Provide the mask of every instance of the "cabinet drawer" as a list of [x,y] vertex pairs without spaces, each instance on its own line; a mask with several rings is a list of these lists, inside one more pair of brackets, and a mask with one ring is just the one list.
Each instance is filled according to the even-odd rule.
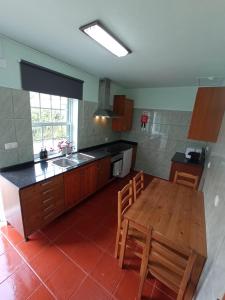
[[63,189],[63,176],[59,175],[61,176],[58,176],[52,177],[37,184],[37,188],[41,191],[45,191],[50,189],[54,189],[58,186],[61,186]]

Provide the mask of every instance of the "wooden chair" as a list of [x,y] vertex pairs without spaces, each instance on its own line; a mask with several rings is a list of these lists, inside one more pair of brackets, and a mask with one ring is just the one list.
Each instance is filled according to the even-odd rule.
[[117,224],[117,233],[116,237],[115,254],[116,259],[118,256],[119,246],[122,232],[122,228],[123,216],[124,214],[132,204],[133,202],[133,193],[132,180],[130,180],[128,184],[120,191],[118,193],[118,214],[117,219],[118,217]]
[[[133,203],[133,189],[132,180],[130,180],[128,184],[120,191],[118,193],[118,222],[116,239],[115,252],[115,257],[118,258],[119,250],[120,245],[121,247],[122,236],[124,223],[124,219],[123,217],[126,211],[130,208]],[[132,246],[127,243],[125,247],[129,248],[132,250],[133,254],[139,257],[140,258],[142,258],[144,246],[143,236],[141,232],[136,230],[134,227],[130,227],[129,231],[127,234],[129,238],[129,242],[132,241]],[[139,251],[136,251],[136,249],[131,249],[135,246],[134,245],[139,246]]]
[[134,196],[134,200],[135,202],[137,198],[140,194],[144,188],[144,176],[143,171],[140,171],[133,179],[133,186]]
[[193,189],[196,190],[197,188],[199,177],[188,173],[182,172],[180,172],[176,171],[173,182],[175,183],[184,185]]
[[141,279],[139,288],[138,299],[142,299],[141,298],[144,282],[149,272],[153,277],[154,277],[176,293],[177,295],[177,300],[182,300],[184,296],[187,286],[190,280],[192,270],[196,260],[197,256],[195,252],[182,246],[175,244],[168,240],[162,235],[156,232],[151,228],[150,228],[147,235],[145,248],[143,253],[141,269]]

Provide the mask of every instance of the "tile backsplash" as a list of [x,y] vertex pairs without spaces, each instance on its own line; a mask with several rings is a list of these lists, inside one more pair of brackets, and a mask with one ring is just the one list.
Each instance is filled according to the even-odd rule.
[[[0,168],[9,166],[34,160],[33,159],[33,150],[32,131],[30,107],[29,92],[25,91],[12,89],[8,88],[0,87],[0,164]],[[83,101],[79,101],[78,108],[78,148],[80,149],[91,146],[120,139],[120,133],[113,132],[111,128],[111,120],[105,119],[104,121],[100,119],[99,120],[93,119],[93,114],[99,104],[93,102]],[[17,142],[19,147],[15,149],[5,150],[5,143]]]
[[[122,137],[120,138],[138,142],[138,147],[136,165],[136,170],[143,170],[148,173],[165,179],[169,178],[171,159],[176,152],[185,152],[186,147],[200,148],[205,146],[204,142],[193,141],[187,139],[187,134],[191,117],[191,112],[178,111],[160,110],[138,109],[134,109],[133,125],[131,131],[122,133]],[[145,130],[142,130],[140,121],[143,111],[148,112],[150,118]]]
[[[0,107],[1,105],[0,114],[0,168],[24,162],[33,160],[33,149],[32,138],[31,119],[30,108],[29,93],[25,91],[18,90],[0,87]],[[18,147],[14,149],[5,150],[5,143],[16,142],[18,143]]]
[[101,118],[97,119],[93,117],[93,115],[97,108],[98,104],[93,102],[85,101],[79,101],[79,105],[78,109],[79,113],[78,136],[78,148],[80,149],[93,146],[98,144],[102,144],[106,142],[111,142],[120,139],[120,133],[114,132],[112,130],[112,119],[106,119],[102,120]]

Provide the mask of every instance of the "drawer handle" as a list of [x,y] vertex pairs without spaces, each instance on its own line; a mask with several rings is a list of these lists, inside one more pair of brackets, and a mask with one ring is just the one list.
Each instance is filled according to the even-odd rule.
[[47,181],[41,184],[43,186],[45,186],[53,182],[53,180],[48,180],[50,181]]
[[50,212],[48,215],[44,216],[44,220],[46,220],[53,215],[53,212]]
[[52,205],[48,206],[48,207],[44,209],[44,212],[48,212],[49,210],[54,209],[54,205]]
[[42,192],[43,195],[47,194],[53,191],[52,189],[48,189],[48,190]]
[[44,200],[42,200],[43,205],[44,204],[49,202],[50,201],[54,199],[53,197],[50,197]]

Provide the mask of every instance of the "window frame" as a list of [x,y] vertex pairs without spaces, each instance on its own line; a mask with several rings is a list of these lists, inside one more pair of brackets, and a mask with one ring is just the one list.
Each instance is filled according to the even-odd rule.
[[[50,138],[52,141],[57,140],[59,140],[59,138],[54,138],[53,132],[53,128],[56,126],[66,126],[66,137],[62,137],[62,139],[66,139],[71,142],[73,143],[74,134],[73,125],[73,113],[74,109],[73,105],[73,101],[78,99],[73,99],[65,97],[57,96],[60,97],[60,108],[54,108],[52,107],[52,103],[54,95],[46,94],[43,95],[48,95],[50,98],[51,103],[50,108],[43,107],[41,104],[41,94],[44,94],[42,93],[34,92],[30,92],[30,99],[31,119],[32,131],[33,147],[35,143],[36,142],[40,142],[41,144],[40,152],[42,147],[45,147],[44,142],[44,141],[48,139],[44,139],[43,134],[44,130],[42,129],[48,126],[52,128],[51,133],[51,138]],[[40,113],[40,119],[41,117],[41,110],[43,109],[47,109],[51,111],[51,118],[52,116],[52,111],[57,110],[62,111],[61,106],[61,98],[66,98],[67,100],[66,113],[67,111],[66,120],[67,121],[53,122],[54,121],[48,122],[36,122],[32,120],[32,108],[37,109],[39,109]],[[33,93],[38,94],[39,102],[39,106],[32,106],[31,103],[31,93]],[[41,139],[38,141],[39,140],[34,140],[33,129],[34,128],[41,128]],[[53,156],[60,152],[56,149],[53,150],[55,151],[48,151],[48,156]],[[35,159],[39,157],[39,152],[37,153],[34,152],[34,146],[33,148],[33,154]]]

